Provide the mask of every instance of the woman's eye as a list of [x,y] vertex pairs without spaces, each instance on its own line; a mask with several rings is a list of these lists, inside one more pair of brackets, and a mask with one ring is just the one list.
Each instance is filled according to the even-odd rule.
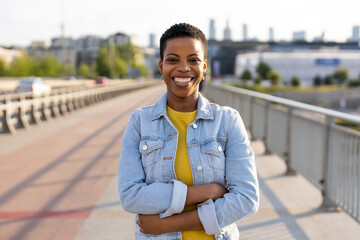
[[166,60],[167,62],[172,63],[177,61],[178,60],[174,58],[170,58]]
[[190,59],[190,62],[193,63],[197,63],[201,62],[201,60],[196,58],[192,59]]

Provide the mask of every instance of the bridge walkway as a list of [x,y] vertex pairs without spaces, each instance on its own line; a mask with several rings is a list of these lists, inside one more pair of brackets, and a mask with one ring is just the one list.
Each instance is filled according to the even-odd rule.
[[[67,116],[33,128],[29,131],[18,132],[15,136],[0,136],[0,240],[70,240],[105,240],[134,239],[134,215],[123,211],[117,193],[116,176],[122,137],[125,125],[130,114],[135,108],[152,104],[166,91],[163,85],[137,91],[79,111]],[[299,239],[303,240],[360,239],[360,224],[343,212],[328,213],[321,210],[321,193],[301,176],[284,176],[285,164],[275,155],[264,155],[264,147],[260,141],[255,141],[251,143],[255,151],[261,191],[260,209],[258,213],[237,223],[242,239],[267,239],[276,240]]]

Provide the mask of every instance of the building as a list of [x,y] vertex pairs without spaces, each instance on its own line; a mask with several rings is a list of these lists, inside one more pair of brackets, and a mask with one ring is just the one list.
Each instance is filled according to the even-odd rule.
[[14,60],[22,55],[23,55],[23,51],[12,49],[8,49],[1,47],[0,48],[0,58],[4,60],[6,64],[11,64]]
[[92,35],[88,35],[78,38],[76,44],[76,67],[77,67],[82,63],[84,63],[88,65],[92,65],[95,61],[98,54],[99,49],[101,45],[101,44],[105,43],[105,39],[102,38],[98,36]]
[[271,68],[280,73],[281,77],[281,82],[289,82],[293,76],[298,76],[302,81],[302,85],[312,85],[315,76],[325,77],[331,75],[339,68],[347,68],[349,71],[349,78],[355,78],[359,77],[360,71],[360,49],[355,50],[347,49],[340,49],[336,47],[330,48],[322,47],[324,48],[314,49],[287,51],[267,51],[263,52],[241,53],[236,56],[235,77],[240,77],[244,70],[248,69],[253,74],[251,75],[256,76],[256,68],[260,61],[266,62]]
[[75,39],[68,37],[69,38],[61,37],[56,37],[51,39],[51,44],[47,51],[48,53],[52,55],[61,63],[68,66],[74,70],[75,70],[76,66],[77,48],[77,42]]
[[150,33],[152,34],[149,34],[149,48],[153,48],[154,50],[156,47],[156,37],[154,33]]
[[347,42],[360,42],[360,26],[353,26],[352,33],[352,37],[347,40]]
[[226,26],[224,30],[224,40],[227,41],[231,41],[231,30],[229,26],[229,21],[227,21]]
[[49,45],[43,41],[33,41],[27,49],[27,54],[30,56],[37,57],[41,57],[45,55],[48,51]]
[[248,41],[248,31],[247,24],[243,24],[242,29],[243,29],[242,34],[243,32],[243,40],[244,42]]
[[304,31],[299,31],[297,32],[293,32],[293,42],[302,41],[306,41],[306,32]]
[[274,31],[272,27],[270,27],[269,30],[269,42],[274,42]]
[[315,36],[313,42],[324,42],[324,34],[325,36],[324,31],[320,36],[316,37]]
[[210,19],[209,34],[209,40],[215,40],[216,38],[216,32],[215,25],[215,21],[214,19]]

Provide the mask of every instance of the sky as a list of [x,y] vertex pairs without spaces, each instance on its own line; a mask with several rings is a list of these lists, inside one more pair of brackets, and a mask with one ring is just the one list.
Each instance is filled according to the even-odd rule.
[[300,1],[282,0],[184,0],[177,1],[166,0],[71,0],[0,0],[0,45],[6,46],[13,45],[27,46],[33,41],[44,41],[49,42],[52,37],[61,36],[60,26],[63,22],[65,29],[65,36],[76,38],[86,35],[97,35],[101,37],[106,37],[113,33],[120,32],[136,37],[138,46],[149,46],[149,33],[155,33],[157,41],[162,33],[172,25],[181,22],[186,22],[197,26],[209,37],[209,19],[215,19],[216,35],[216,40],[223,40],[223,31],[228,20],[232,33],[232,40],[239,42],[242,38],[242,24],[248,24],[248,38],[257,38],[262,41],[268,40],[268,30],[271,26],[274,30],[275,40],[291,40],[293,31],[306,31],[306,38],[309,42],[324,32],[326,41],[336,41],[343,42],[352,35],[352,27],[360,24],[360,0],[304,0]]

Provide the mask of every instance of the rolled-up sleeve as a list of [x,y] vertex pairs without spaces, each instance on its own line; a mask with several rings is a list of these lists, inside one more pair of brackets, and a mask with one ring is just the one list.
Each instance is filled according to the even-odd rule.
[[227,123],[227,142],[225,152],[225,179],[228,184],[229,192],[215,201],[215,208],[217,220],[220,228],[224,227],[241,219],[254,213],[258,210],[259,198],[259,189],[255,161],[254,153],[251,147],[244,124],[238,112],[233,109],[230,113],[229,120]]
[[214,202],[210,199],[203,203],[199,204],[197,209],[200,220],[202,224],[207,235],[213,235],[220,234],[221,231],[218,224],[216,214]]
[[198,212],[200,219],[207,234],[219,234],[220,229],[254,213],[258,210],[259,196],[259,191],[257,175],[255,163],[254,153],[250,146],[250,142],[248,138],[244,124],[238,112],[233,109],[229,114],[226,126],[227,131],[227,142],[225,152],[225,179],[228,185],[229,192],[214,202],[209,200],[198,206]]
[[118,188],[122,206],[125,211],[140,214],[161,214],[161,217],[166,217],[183,211],[185,203],[187,191],[187,186],[183,183],[176,180],[172,180],[168,183],[156,182],[149,184],[145,183],[145,175],[141,160],[140,152],[138,148],[140,140],[139,121],[139,116],[134,112],[131,116],[128,122],[123,136],[122,147],[118,172]]

